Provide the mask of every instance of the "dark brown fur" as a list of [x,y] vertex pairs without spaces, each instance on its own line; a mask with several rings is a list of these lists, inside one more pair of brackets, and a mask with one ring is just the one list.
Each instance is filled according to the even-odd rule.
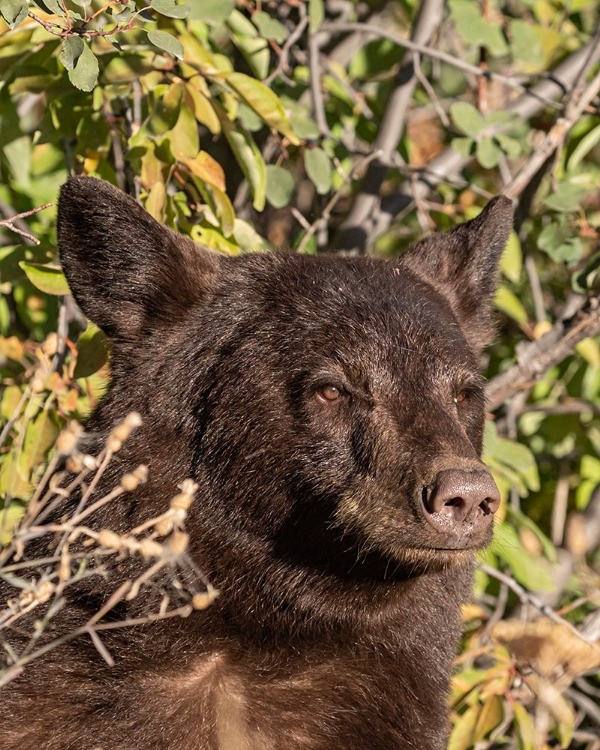
[[[62,263],[75,297],[86,314],[106,331],[112,343],[112,385],[86,428],[100,439],[130,410],[139,410],[144,420],[103,481],[107,488],[129,467],[147,462],[151,479],[141,489],[104,509],[101,525],[123,531],[163,511],[181,479],[193,476],[200,488],[188,522],[192,556],[222,594],[212,607],[187,618],[102,634],[117,665],[109,669],[88,639],[80,639],[40,659],[0,693],[2,750],[138,750],[170,748],[177,750],[443,750],[448,730],[446,703],[449,679],[460,632],[460,605],[470,591],[473,550],[489,542],[489,528],[456,550],[424,519],[422,493],[443,469],[479,467],[483,425],[483,391],[476,361],[491,332],[487,303],[494,290],[497,261],[511,226],[510,202],[497,198],[477,220],[417,244],[399,261],[265,254],[228,258],[214,256],[152,221],[133,201],[103,182],[75,177],[63,189],[59,206],[59,243]],[[80,623],[100,599],[89,594],[71,602],[61,627]],[[329,383],[344,394],[335,404],[323,403],[318,394]],[[452,400],[459,390],[468,396],[459,406]]]

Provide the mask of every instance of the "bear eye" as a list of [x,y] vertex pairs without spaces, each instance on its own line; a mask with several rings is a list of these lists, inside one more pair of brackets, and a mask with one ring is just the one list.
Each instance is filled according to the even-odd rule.
[[458,406],[465,404],[468,402],[470,396],[469,392],[465,389],[457,392],[453,399],[454,403]]
[[338,387],[330,384],[327,384],[320,387],[316,392],[317,399],[322,403],[326,403],[328,404],[333,403],[341,399],[343,394],[342,390]]

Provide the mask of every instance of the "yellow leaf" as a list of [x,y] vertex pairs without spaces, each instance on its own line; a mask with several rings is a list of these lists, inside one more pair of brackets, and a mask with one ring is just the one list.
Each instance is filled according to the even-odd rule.
[[597,342],[593,338],[589,337],[580,341],[576,346],[577,351],[593,368],[600,368],[600,348]]
[[165,133],[165,137],[169,140],[171,152],[175,158],[182,162],[188,159],[193,159],[198,153],[200,146],[198,132],[198,128],[194,114],[186,104],[182,104],[180,110],[179,116],[175,125],[171,130]]
[[534,750],[536,746],[536,734],[535,725],[533,719],[522,705],[515,703],[513,708],[515,719],[515,723],[517,727],[517,737],[519,744],[519,750]]
[[147,197],[145,207],[148,212],[154,218],[159,221],[163,220],[165,204],[166,204],[166,192],[164,184],[161,181],[154,184]]
[[220,190],[224,192],[226,188],[225,175],[221,166],[214,158],[204,151],[200,151],[193,159],[184,159],[182,160],[193,174],[208,184],[216,187]]
[[206,227],[196,226],[191,233],[192,239],[207,247],[212,248],[226,255],[235,256],[240,253],[240,247],[226,239],[221,233],[214,229]]
[[454,726],[448,744],[447,750],[467,750],[473,746],[473,735],[479,712],[477,706],[470,706],[463,715],[459,717]]
[[219,119],[208,97],[198,88],[194,84],[194,80],[199,77],[194,77],[194,79],[186,84],[186,91],[189,96],[189,100],[188,104],[191,108],[197,121],[206,126],[211,133],[216,135],[221,132],[221,127]]
[[493,695],[485,700],[479,711],[473,735],[474,742],[480,741],[487,737],[491,731],[499,725],[503,718],[503,710],[501,698],[497,695]]
[[254,111],[271,127],[277,130],[289,139],[292,144],[298,145],[300,141],[296,135],[279,99],[271,89],[261,82],[242,73],[235,72],[226,75],[225,79]]

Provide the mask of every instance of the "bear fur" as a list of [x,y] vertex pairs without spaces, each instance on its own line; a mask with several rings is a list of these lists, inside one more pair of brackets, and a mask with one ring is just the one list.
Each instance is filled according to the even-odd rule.
[[[77,176],[62,188],[58,212],[60,262],[82,311],[105,332],[111,344],[111,386],[85,427],[98,443],[133,409],[144,420],[109,466],[97,493],[112,487],[126,471],[143,462],[149,466],[148,482],[95,514],[95,524],[122,532],[163,512],[183,479],[191,476],[200,488],[188,518],[191,557],[221,594],[209,609],[181,618],[103,632],[102,641],[116,663],[109,668],[87,636],[40,656],[0,692],[0,749],[15,750],[443,750],[448,734],[447,700],[452,666],[461,631],[460,606],[470,592],[474,552],[490,542],[494,484],[480,461],[484,420],[483,382],[478,370],[479,355],[494,333],[488,304],[495,289],[497,264],[513,223],[510,200],[495,198],[476,219],[413,245],[400,259],[259,253],[222,258],[155,222],[135,201],[103,181]],[[110,581],[74,596],[54,627],[74,627],[86,621],[116,585]],[[477,496],[469,518],[456,517],[470,492]],[[137,600],[123,606],[118,616],[134,615]]]

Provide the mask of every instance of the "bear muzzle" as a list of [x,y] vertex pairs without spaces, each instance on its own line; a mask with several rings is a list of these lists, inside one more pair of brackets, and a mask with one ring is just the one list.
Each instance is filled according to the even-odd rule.
[[422,490],[422,508],[425,519],[440,535],[435,544],[436,549],[461,549],[479,546],[488,542],[493,516],[500,504],[501,497],[495,481],[482,464],[472,470],[451,468],[440,471],[431,484]]

